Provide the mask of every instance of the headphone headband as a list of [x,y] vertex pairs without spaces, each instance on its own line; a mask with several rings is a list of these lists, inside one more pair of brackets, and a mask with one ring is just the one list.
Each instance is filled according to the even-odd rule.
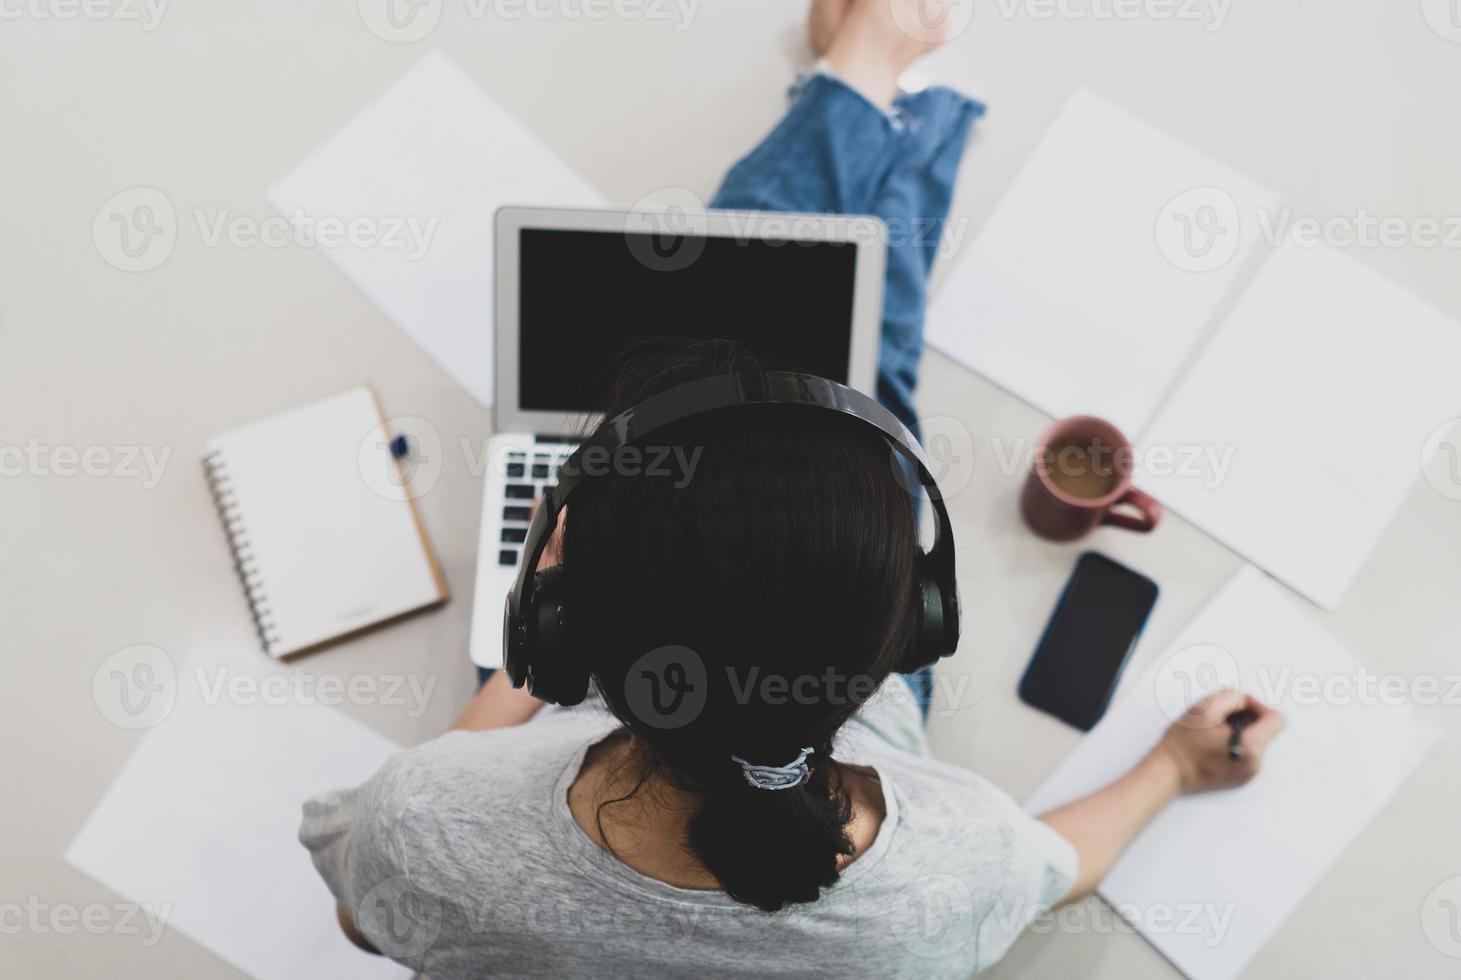
[[[562,509],[575,489],[598,474],[584,470],[583,457],[589,451],[613,453],[638,443],[659,430],[688,419],[743,406],[781,406],[828,410],[858,421],[883,437],[891,448],[911,464],[932,505],[936,524],[934,545],[921,561],[925,612],[920,647],[938,646],[936,653],[923,649],[926,664],[953,653],[959,630],[959,608],[954,571],[954,541],[946,507],[919,443],[905,425],[877,401],[844,385],[817,376],[795,372],[773,371],[716,375],[674,386],[605,421],[561,466],[556,486],[546,494],[530,522],[513,587],[508,595],[504,635],[504,663],[515,687],[530,681],[534,670],[530,630],[561,628],[562,608],[555,614],[558,627],[543,619],[543,611],[534,609],[533,594],[538,562],[558,524]],[[550,696],[559,703],[577,703]]]

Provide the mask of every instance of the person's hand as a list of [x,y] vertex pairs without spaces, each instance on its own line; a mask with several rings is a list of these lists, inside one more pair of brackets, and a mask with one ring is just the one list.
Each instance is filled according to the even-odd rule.
[[[1225,689],[1202,699],[1169,727],[1154,752],[1170,761],[1178,771],[1180,792],[1187,794],[1239,787],[1252,779],[1260,769],[1264,752],[1270,741],[1283,730],[1287,720],[1281,712],[1237,690]],[[1231,728],[1227,721],[1230,716],[1245,709],[1252,716],[1241,732],[1241,756],[1235,760],[1229,757]]]
[[[563,560],[563,535],[568,513],[566,505],[560,510],[557,524],[553,534],[545,545],[536,567],[535,571],[541,571],[552,566],[561,565]],[[543,502],[540,498],[534,502],[532,516],[536,518],[536,512]]]

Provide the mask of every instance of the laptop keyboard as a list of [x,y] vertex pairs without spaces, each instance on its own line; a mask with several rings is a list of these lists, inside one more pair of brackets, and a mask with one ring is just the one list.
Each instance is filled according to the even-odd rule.
[[514,566],[518,562],[533,510],[533,503],[556,486],[556,475],[560,466],[575,449],[573,444],[536,444],[531,450],[512,449],[507,452],[505,472],[505,503],[501,516],[499,566]]

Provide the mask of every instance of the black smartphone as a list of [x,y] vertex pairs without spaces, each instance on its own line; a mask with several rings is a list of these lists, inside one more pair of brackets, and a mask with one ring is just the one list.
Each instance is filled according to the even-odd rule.
[[1021,681],[1018,692],[1023,701],[1082,730],[1090,730],[1104,714],[1130,654],[1155,603],[1159,591],[1154,581],[1096,552],[1087,552],[1079,558]]

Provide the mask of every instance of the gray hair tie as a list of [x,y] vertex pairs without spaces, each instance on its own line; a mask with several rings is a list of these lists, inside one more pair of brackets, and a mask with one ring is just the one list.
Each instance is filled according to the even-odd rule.
[[733,761],[740,764],[746,781],[754,788],[765,790],[780,790],[791,789],[801,785],[810,779],[810,768],[806,760],[815,750],[811,747],[804,747],[797,758],[785,766],[765,766],[755,765],[736,755],[730,756]]

